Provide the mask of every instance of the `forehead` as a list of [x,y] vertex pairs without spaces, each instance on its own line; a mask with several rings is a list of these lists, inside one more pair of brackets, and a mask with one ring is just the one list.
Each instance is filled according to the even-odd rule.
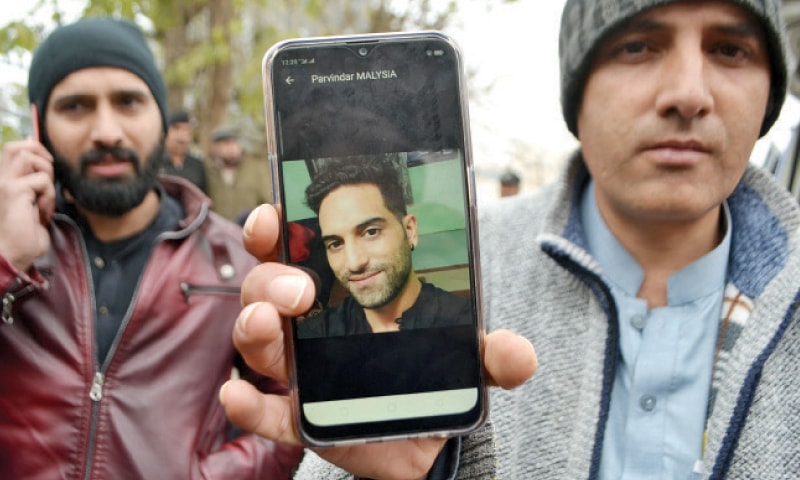
[[341,186],[334,189],[324,197],[320,205],[319,218],[321,224],[334,225],[358,224],[366,219],[378,217],[387,218],[392,216],[385,204],[379,188],[373,184],[363,183]]
[[70,95],[93,96],[102,96],[114,94],[121,91],[135,91],[152,97],[152,93],[146,83],[138,76],[128,70],[112,67],[92,67],[78,70],[69,74],[56,84],[51,93],[50,98],[51,102],[59,96]]
[[673,29],[683,26],[692,25],[712,29],[725,29],[735,25],[763,35],[761,23],[754,15],[744,8],[730,1],[717,1],[699,2],[679,1],[650,8],[630,18],[613,31],[611,37],[616,33],[623,33],[630,30],[638,30]]

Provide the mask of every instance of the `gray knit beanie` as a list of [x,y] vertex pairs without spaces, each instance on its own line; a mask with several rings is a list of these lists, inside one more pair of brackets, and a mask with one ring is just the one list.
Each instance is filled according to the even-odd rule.
[[[673,3],[680,0],[567,0],[562,13],[559,46],[561,77],[561,97],[562,111],[569,130],[577,136],[577,116],[582,100],[584,87],[595,52],[602,41],[626,21],[638,14],[655,7]],[[787,57],[787,37],[781,10],[781,0],[728,0],[750,12],[761,21],[767,39],[772,71],[770,96],[760,134],[764,135],[777,119],[785,98],[788,80]]]
[[46,108],[52,89],[68,75],[78,70],[94,67],[115,67],[127,70],[138,76],[147,84],[157,103],[161,114],[163,132],[167,127],[167,92],[163,77],[141,30],[133,22],[103,17],[92,17],[55,29],[37,49],[33,57],[29,72],[28,89],[29,101],[37,106],[41,131],[46,133],[44,129]]

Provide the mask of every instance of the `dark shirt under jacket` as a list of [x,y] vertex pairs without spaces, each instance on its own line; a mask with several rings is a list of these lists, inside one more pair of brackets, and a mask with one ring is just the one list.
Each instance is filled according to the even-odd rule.
[[161,187],[157,186],[161,201],[157,216],[145,230],[128,238],[112,242],[103,242],[97,239],[86,221],[72,204],[62,203],[60,210],[74,219],[81,229],[89,258],[94,289],[95,309],[95,338],[98,362],[103,363],[126,315],[143,271],[157,238],[161,233],[176,229],[180,221],[185,215],[181,206],[176,200],[168,196]]
[[161,170],[161,174],[181,177],[191,182],[200,188],[204,193],[208,194],[206,171],[205,165],[202,159],[190,153],[186,153],[184,157],[184,162],[181,168],[176,168],[172,162],[168,154],[165,153]]
[[[420,293],[415,303],[396,320],[401,331],[433,327],[441,327],[459,325],[469,325],[473,320],[470,300],[466,298],[441,289],[431,284],[423,282]],[[372,333],[363,308],[349,295],[341,304],[334,308],[325,310],[313,317],[298,321],[298,338],[314,338]]]

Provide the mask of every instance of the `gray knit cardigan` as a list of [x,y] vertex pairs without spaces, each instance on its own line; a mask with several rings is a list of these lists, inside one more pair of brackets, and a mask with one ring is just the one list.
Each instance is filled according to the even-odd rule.
[[[616,309],[599,264],[587,253],[577,200],[589,176],[579,156],[575,155],[559,183],[531,198],[514,198],[487,211],[481,222],[483,274],[490,328],[508,327],[530,339],[538,352],[540,368],[532,380],[512,392],[493,391],[492,416],[497,433],[499,479],[580,479],[597,477],[618,349]],[[726,297],[732,297],[728,326],[722,334],[722,347],[714,375],[702,478],[781,479],[800,476],[800,264],[800,209],[797,203],[765,173],[751,166],[729,199],[733,228]]]

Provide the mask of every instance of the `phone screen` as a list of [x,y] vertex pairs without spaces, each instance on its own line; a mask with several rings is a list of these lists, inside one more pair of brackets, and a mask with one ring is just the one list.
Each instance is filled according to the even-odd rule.
[[482,328],[472,173],[460,55],[454,44],[441,34],[391,35],[290,41],[272,48],[265,58],[265,92],[276,193],[284,218],[282,241],[284,260],[310,271],[318,286],[315,308],[291,322],[294,380],[303,434],[311,444],[333,444],[366,439],[387,439],[468,431],[484,421],[485,389],[479,356]]

